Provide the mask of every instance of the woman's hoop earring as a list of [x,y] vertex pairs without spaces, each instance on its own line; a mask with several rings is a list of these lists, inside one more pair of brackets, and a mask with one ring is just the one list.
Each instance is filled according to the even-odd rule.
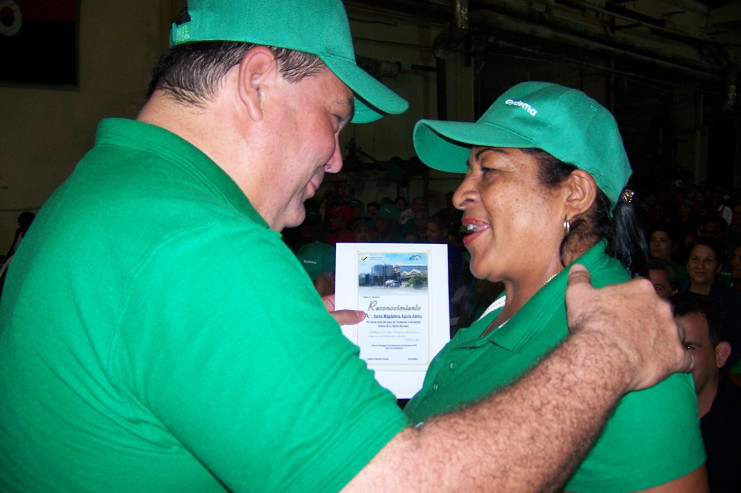
[[564,219],[563,225],[564,233],[564,237],[568,237],[571,227],[570,222],[566,219]]

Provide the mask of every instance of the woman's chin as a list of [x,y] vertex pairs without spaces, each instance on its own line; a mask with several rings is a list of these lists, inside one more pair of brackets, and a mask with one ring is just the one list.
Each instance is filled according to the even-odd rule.
[[478,279],[486,279],[487,277],[487,272],[477,267],[476,266],[473,261],[472,261],[470,265],[470,270],[473,276]]

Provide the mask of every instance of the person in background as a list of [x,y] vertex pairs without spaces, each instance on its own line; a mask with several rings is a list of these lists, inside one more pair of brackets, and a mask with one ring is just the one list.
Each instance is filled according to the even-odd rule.
[[426,242],[428,218],[429,218],[428,213],[422,209],[413,210],[413,219],[407,222],[403,227],[403,233],[408,243],[419,242]]
[[700,294],[708,296],[716,302],[720,309],[722,328],[733,348],[729,361],[731,366],[741,359],[741,328],[741,294],[733,288],[717,279],[718,275],[725,260],[723,247],[718,239],[711,237],[698,237],[691,246],[687,264],[688,280],[680,284],[680,291]]
[[416,212],[417,211],[423,211],[429,214],[429,210],[426,198],[422,196],[416,196],[412,201],[411,209]]
[[650,257],[660,259],[665,261],[671,263],[678,279],[687,279],[686,267],[676,262],[677,257],[683,253],[678,251],[681,244],[681,240],[675,229],[667,223],[657,223],[649,230],[647,235]]
[[348,197],[345,201],[345,205],[349,206],[352,211],[352,218],[359,217],[365,215],[365,207],[362,201],[355,197]]
[[732,287],[741,293],[741,244],[735,246],[732,251],[732,255],[730,261],[730,271],[732,282]]
[[648,262],[648,278],[652,283],[659,297],[667,300],[677,293],[678,289],[678,280],[672,264],[664,260],[657,258],[650,258]]
[[658,258],[670,262],[674,260],[674,255],[677,249],[677,243],[676,236],[670,226],[665,223],[660,223],[653,226],[648,235],[649,252],[651,257]]
[[735,246],[741,244],[741,202],[738,202],[734,205],[732,219],[728,229],[726,240],[728,245]]
[[400,213],[399,209],[392,204],[388,203],[383,203],[376,213],[376,225],[379,241],[387,243],[401,243],[405,242],[405,237],[401,234],[399,221]]
[[362,216],[354,219],[350,222],[349,227],[354,236],[354,242],[361,243],[372,243],[378,241],[378,235],[375,222],[370,216]]
[[721,242],[723,242],[726,236],[728,224],[722,217],[715,215],[708,215],[703,217],[699,221],[697,231],[698,237],[713,238]]
[[2,292],[8,268],[16,251],[35,218],[35,213],[28,211],[24,211],[17,217],[18,227],[14,234],[14,238],[8,251],[0,266],[0,296]]
[[35,214],[30,211],[25,211],[20,213],[17,219],[18,227],[15,232],[13,240],[6,255],[6,258],[10,258],[15,253],[35,218]]
[[687,292],[676,295],[671,300],[677,324],[685,333],[684,343],[686,350],[692,353],[695,364],[692,371],[695,387],[700,425],[707,458],[706,463],[709,485],[711,493],[733,493],[741,490],[741,418],[741,388],[734,384],[727,371],[723,370],[732,350],[730,343],[724,339],[721,328],[720,316],[717,304],[706,296]]
[[374,219],[378,210],[381,206],[380,202],[374,201],[370,201],[366,206],[366,215]]
[[691,357],[682,350],[668,305],[661,302],[645,279],[595,290],[585,267],[572,266],[565,301],[573,335],[514,386],[463,410],[429,419],[422,428],[411,428],[392,394],[378,385],[354,346],[341,334],[338,323],[357,324],[365,314],[333,310],[333,297],[321,299],[297,259],[280,237],[281,230],[303,223],[306,204],[325,176],[343,168],[338,135],[349,122],[362,123],[404,111],[408,104],[356,65],[346,12],[340,0],[192,0],[172,27],[171,46],[157,61],[146,102],[135,119],[106,119],[100,123],[94,146],[42,208],[15,255],[0,306],[0,491],[38,492],[287,491],[482,491],[531,492],[558,489],[586,452],[619,398],[632,390],[650,388],[671,373],[691,369]]
[[309,276],[320,296],[324,297],[335,294],[335,260],[336,256],[335,247],[331,244],[319,242],[315,242],[303,246],[299,249],[296,255]]
[[355,217],[355,210],[349,206],[344,204],[331,207],[328,211],[330,228],[331,232],[324,239],[325,242],[333,246],[340,242],[350,242],[354,241],[354,236],[348,226],[349,222]]
[[[632,173],[617,125],[610,112],[581,91],[546,82],[523,82],[509,89],[496,100],[476,123],[421,120],[414,129],[414,145],[420,159],[433,169],[466,173],[452,200],[463,213],[462,224],[469,230],[464,242],[471,256],[470,267],[475,277],[504,284],[504,292],[469,328],[462,330],[433,358],[421,389],[404,408],[412,423],[424,423],[437,414],[456,409],[506,386],[523,374],[567,334],[567,319],[562,303],[568,266],[578,262],[589,268],[594,281],[602,285],[626,282],[634,275],[646,273],[647,249],[632,202],[633,193],[624,189]],[[564,486],[565,491],[601,493],[605,491],[706,492],[703,446],[696,420],[695,399],[690,376],[677,375],[646,391],[630,394],[619,403],[598,441]]]
[[405,223],[413,218],[412,210],[407,207],[407,199],[399,195],[394,201],[394,205],[400,214],[399,219],[399,224],[407,224]]
[[448,253],[448,281],[450,293],[454,293],[461,284],[461,274],[463,267],[463,253],[459,247],[449,241],[450,236],[446,219],[442,214],[435,214],[428,219],[426,226],[426,241],[429,243],[446,244]]

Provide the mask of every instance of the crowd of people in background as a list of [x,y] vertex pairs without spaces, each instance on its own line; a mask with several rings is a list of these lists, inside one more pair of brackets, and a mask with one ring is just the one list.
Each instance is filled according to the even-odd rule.
[[[690,291],[709,296],[719,304],[729,337],[741,348],[741,192],[724,190],[721,186],[689,185],[676,179],[653,190],[638,190],[635,199],[645,233],[649,258],[649,269],[645,274],[653,283],[659,295],[667,299],[680,292]],[[473,278],[468,268],[462,238],[466,233],[460,222],[461,213],[452,203],[452,192],[448,192],[445,207],[432,210],[424,196],[386,198],[365,203],[354,197],[348,198],[336,193],[328,193],[320,200],[307,201],[307,216],[302,226],[284,230],[284,240],[295,253],[306,244],[317,242],[334,245],[338,242],[369,242],[445,243],[449,244],[450,264],[451,329],[452,333],[476,319],[502,291],[501,284]],[[728,362],[735,364],[739,358],[735,352]]]
[[[658,295],[672,303],[677,323],[686,331],[685,348],[696,358],[693,374],[698,402],[698,415],[705,444],[711,491],[734,491],[739,479],[736,465],[741,458],[741,450],[737,446],[741,431],[737,416],[741,409],[741,213],[741,191],[729,192],[718,186],[692,185],[676,180],[656,190],[637,190],[635,202],[645,237],[648,259],[646,277],[650,279]],[[338,242],[375,242],[444,243],[448,245],[451,336],[476,320],[503,291],[503,284],[474,278],[469,267],[470,256],[464,247],[462,239],[466,232],[461,223],[461,212],[454,207],[451,192],[446,195],[446,206],[431,211],[426,197],[416,196],[409,201],[404,197],[388,198],[363,204],[358,198],[344,199],[338,194],[327,194],[322,201],[307,202],[307,217],[302,225],[284,231],[284,240],[298,256],[322,295],[333,293],[326,281],[334,278],[334,246]]]

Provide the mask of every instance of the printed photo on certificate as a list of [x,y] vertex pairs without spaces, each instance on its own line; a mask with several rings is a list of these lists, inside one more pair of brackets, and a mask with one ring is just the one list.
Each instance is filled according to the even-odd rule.
[[400,399],[411,398],[421,387],[430,361],[450,338],[447,246],[442,244],[338,243],[336,249],[336,309],[363,310],[366,314],[365,320],[357,325],[342,326],[343,334],[360,347],[360,356],[375,373],[376,379]]

